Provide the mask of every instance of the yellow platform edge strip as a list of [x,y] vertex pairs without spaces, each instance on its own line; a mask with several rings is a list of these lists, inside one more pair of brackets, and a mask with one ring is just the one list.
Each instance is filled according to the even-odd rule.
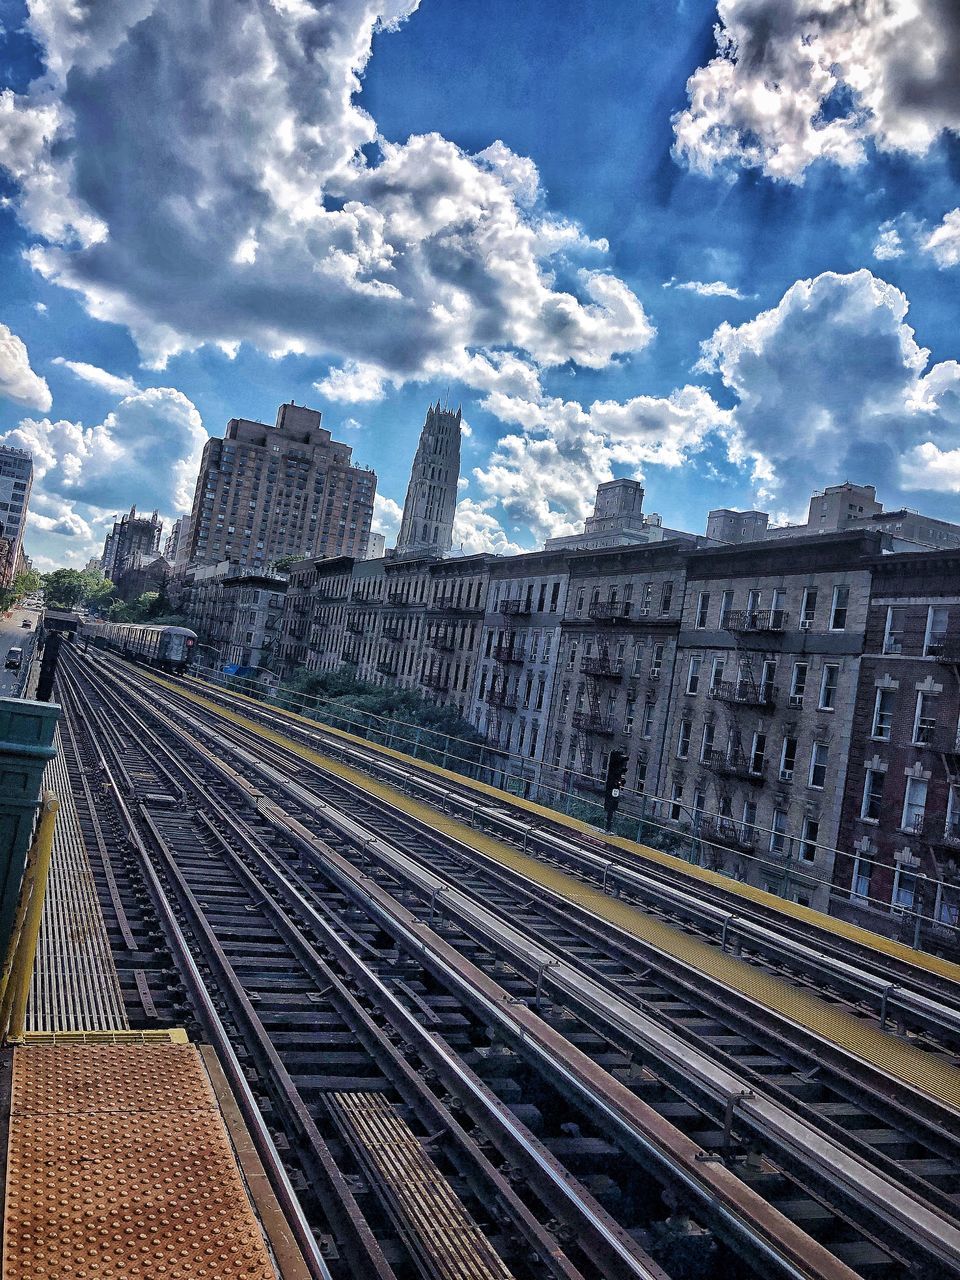
[[[340,763],[194,693],[176,689],[187,700],[212,711],[263,740],[271,742],[351,782],[432,827],[435,831],[465,844],[654,947],[868,1063],[947,1106],[960,1111],[960,1070],[942,1059],[833,1006],[825,1000],[654,917],[554,867],[541,862],[421,802],[415,801],[394,787],[371,779],[359,770]],[[169,682],[150,676],[170,688]]]
[[34,1046],[78,1044],[116,1044],[120,1045],[189,1044],[189,1037],[183,1028],[132,1030],[121,1029],[113,1030],[79,1030],[32,1032],[25,1032],[22,1042],[25,1046]]
[[[640,861],[647,861],[770,909],[796,920],[960,984],[960,964],[922,952],[873,931],[815,910],[693,864],[675,856],[613,834],[602,833],[590,825],[561,812],[509,794],[495,787],[387,747],[330,725],[207,682],[190,678],[190,683],[241,700],[254,708],[313,730],[328,733],[345,741],[482,794],[500,803],[617,847]],[[184,688],[151,674],[150,678],[186,696]],[[222,713],[225,709],[215,704]]]

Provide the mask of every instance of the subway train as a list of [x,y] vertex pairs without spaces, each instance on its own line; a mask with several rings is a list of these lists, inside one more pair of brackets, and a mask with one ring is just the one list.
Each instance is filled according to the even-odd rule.
[[126,657],[141,661],[170,673],[182,674],[194,653],[197,642],[196,633],[186,628],[174,626],[152,626],[145,624],[124,624],[105,622],[86,622],[82,631],[82,637],[91,641],[95,647],[109,649]]

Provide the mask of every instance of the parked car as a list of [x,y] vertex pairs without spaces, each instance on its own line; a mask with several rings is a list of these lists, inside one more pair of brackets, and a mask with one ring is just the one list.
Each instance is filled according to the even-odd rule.
[[30,629],[33,627],[29,619],[23,619],[21,622],[21,628]]
[[5,669],[18,669],[22,666],[23,650],[19,647],[11,647],[8,652],[5,663]]

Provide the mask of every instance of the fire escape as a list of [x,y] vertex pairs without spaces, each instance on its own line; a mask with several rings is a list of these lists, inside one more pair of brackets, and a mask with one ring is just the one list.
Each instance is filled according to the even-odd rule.
[[[486,700],[488,705],[487,736],[492,742],[499,742],[501,730],[503,712],[516,710],[516,694],[509,692],[511,667],[523,665],[522,647],[516,631],[507,631],[500,642],[494,645],[491,652],[493,663],[491,678],[486,694]],[[501,612],[508,613],[507,609],[502,607]]]
[[595,652],[581,660],[580,669],[585,679],[586,708],[576,710],[572,717],[572,723],[578,734],[578,747],[584,770],[589,771],[592,761],[591,739],[595,737],[606,739],[612,738],[615,733],[614,720],[609,711],[610,695],[623,678],[624,661],[610,658],[610,638],[599,633],[595,638]]

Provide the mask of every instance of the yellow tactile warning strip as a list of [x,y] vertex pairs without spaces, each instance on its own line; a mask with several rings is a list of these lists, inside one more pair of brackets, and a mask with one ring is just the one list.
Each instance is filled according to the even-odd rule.
[[[939,957],[917,951],[906,945],[864,928],[790,901],[754,886],[734,881],[722,874],[699,867],[675,856],[622,837],[598,832],[597,828],[560,812],[510,794],[492,786],[386,747],[317,720],[265,704],[230,689],[229,695],[246,703],[253,709],[283,718],[315,732],[320,731],[486,796],[501,806],[516,809],[538,819],[560,825],[596,840],[600,839],[642,861],[650,862],[775,911],[857,944],[960,984],[960,965]],[[155,681],[186,697],[191,696],[183,688],[159,677],[150,676]],[[222,693],[222,688],[191,678],[190,683]],[[224,707],[203,698],[202,703],[225,714]]]
[[808,992],[798,988],[599,890],[548,864],[543,863],[383,783],[203,697],[192,693],[183,696],[262,738],[353,783],[441,833],[476,850],[528,879],[591,912],[686,966],[709,977],[882,1070],[894,1078],[960,1111],[960,1069],[925,1051],[881,1031]]
[[328,1095],[327,1102],[356,1155],[384,1197],[391,1212],[403,1223],[403,1231],[411,1240],[414,1250],[428,1257],[432,1274],[440,1280],[511,1280],[511,1274],[425,1150],[415,1133],[381,1094],[342,1092]]
[[16,1047],[14,1057],[3,1241],[3,1280],[62,1280],[69,1276],[121,1280],[276,1280],[276,1273],[248,1199],[201,1057],[193,1045],[57,1045]]

